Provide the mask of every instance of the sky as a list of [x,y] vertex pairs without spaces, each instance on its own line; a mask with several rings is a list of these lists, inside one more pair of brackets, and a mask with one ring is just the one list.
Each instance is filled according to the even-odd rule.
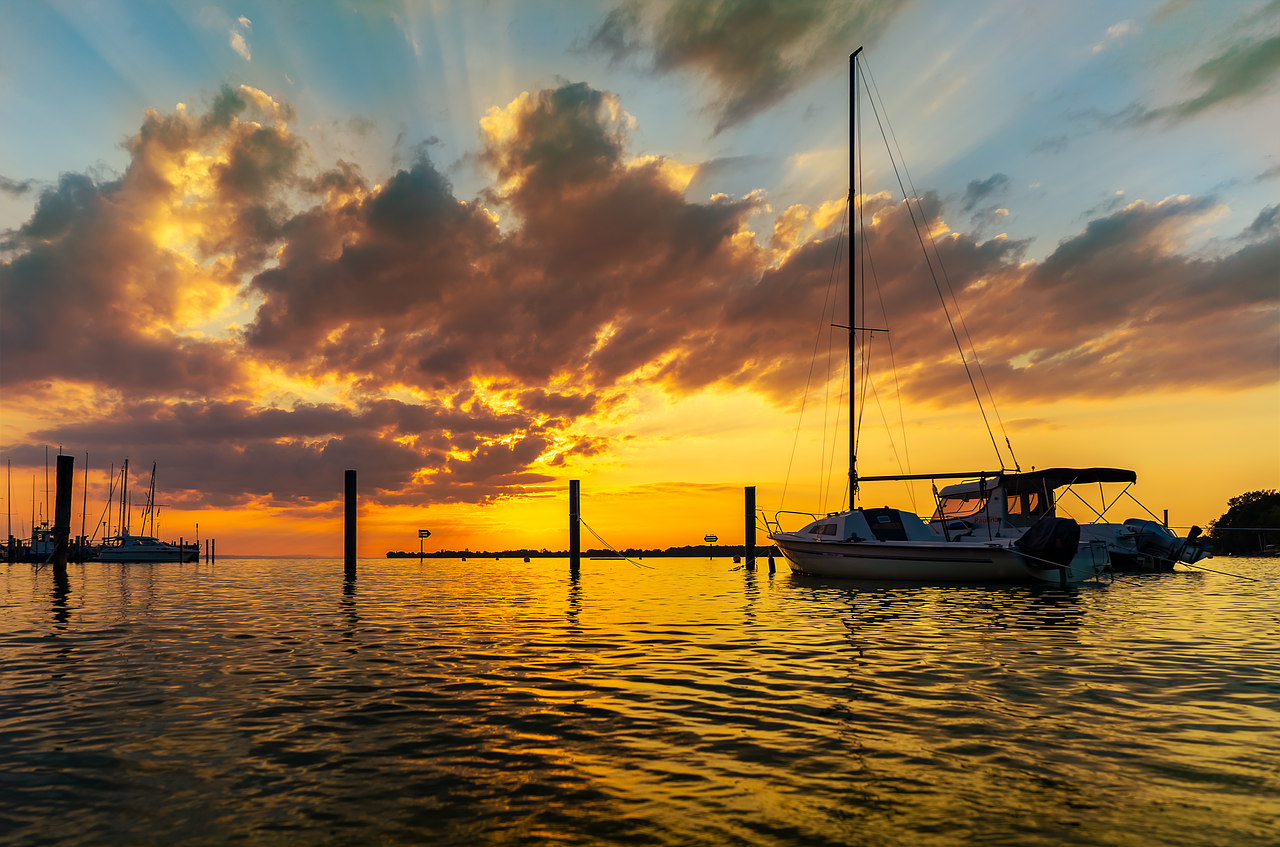
[[[12,2],[0,6],[0,457],[6,459],[9,532],[20,536],[48,516],[44,455],[64,451],[89,468],[86,526],[101,525],[111,469],[130,459],[132,501],[141,505],[154,462],[163,538],[217,537],[223,555],[341,555],[343,470],[360,475],[360,556],[414,549],[420,527],[432,530],[427,549],[566,548],[568,480],[582,480],[584,521],[615,547],[660,547],[743,538],[742,486],[754,485],[764,511],[830,512],[847,505],[848,380],[846,323],[850,52],[860,46],[876,112],[862,106],[860,324],[881,328],[857,357],[860,474],[946,473],[1057,466],[1133,468],[1138,501],[1182,526],[1215,519],[1232,496],[1280,483],[1280,2],[534,2]],[[865,483],[858,504],[931,510],[929,484]],[[1144,516],[1127,498],[1109,517]],[[1093,515],[1075,499],[1062,505],[1077,520]]]

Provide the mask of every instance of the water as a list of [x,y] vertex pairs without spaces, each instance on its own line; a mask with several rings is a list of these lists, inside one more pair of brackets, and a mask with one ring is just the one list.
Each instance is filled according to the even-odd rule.
[[620,561],[585,561],[575,579],[564,562],[362,560],[358,580],[345,584],[337,560],[221,560],[213,565],[71,565],[68,585],[22,564],[0,573],[0,839],[6,844],[716,844],[947,845],[951,844],[1270,845],[1280,842],[1280,560],[1215,559],[1205,564],[1262,581],[1191,572],[1142,576],[1082,588],[866,585],[733,570],[728,560],[652,559],[645,570]]

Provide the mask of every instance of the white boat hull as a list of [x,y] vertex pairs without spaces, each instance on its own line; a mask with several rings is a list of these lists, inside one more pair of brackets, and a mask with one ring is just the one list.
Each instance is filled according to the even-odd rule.
[[180,547],[145,536],[126,536],[121,539],[111,539],[100,549],[98,558],[100,562],[113,563],[135,563],[139,564],[156,563],[199,562],[199,545],[184,545]]
[[[120,552],[104,550],[99,554],[99,561],[109,563],[132,563],[136,564],[157,563],[175,563],[179,561],[179,551],[175,548],[167,551],[142,551]],[[196,551],[189,550],[181,552],[181,561],[188,563],[198,561],[199,555]]]
[[[883,541],[847,542],[810,540],[788,533],[770,534],[794,572],[806,575],[845,579],[932,582],[1018,582],[1035,581],[1061,583],[1065,569],[1037,566],[1008,543],[908,542]],[[1067,582],[1077,582],[1095,576],[1106,563],[1106,552],[1097,545],[1085,545],[1065,571]]]

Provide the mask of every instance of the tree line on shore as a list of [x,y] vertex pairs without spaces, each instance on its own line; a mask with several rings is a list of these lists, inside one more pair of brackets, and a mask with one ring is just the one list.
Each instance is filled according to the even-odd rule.
[[1280,540],[1280,531],[1265,531],[1265,528],[1280,528],[1280,492],[1273,489],[1264,489],[1245,493],[1229,500],[1227,511],[1217,519],[1210,522],[1206,534],[1213,544],[1214,555],[1246,555],[1275,552]]

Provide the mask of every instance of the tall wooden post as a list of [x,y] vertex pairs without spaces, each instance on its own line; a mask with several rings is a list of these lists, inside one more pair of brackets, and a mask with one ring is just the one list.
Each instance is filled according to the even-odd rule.
[[55,548],[53,562],[55,575],[61,574],[65,576],[69,552],[69,537],[71,529],[73,469],[74,457],[69,455],[58,455],[56,465],[56,479],[55,512],[53,530]]
[[353,576],[356,568],[357,534],[357,471],[349,468],[345,471],[344,514],[344,552],[345,570],[348,576]]
[[580,565],[580,480],[571,480],[569,484],[569,555],[571,569],[577,569]]
[[745,550],[744,563],[746,568],[754,568],[756,559],[755,550],[756,527],[755,516],[755,498],[756,490],[755,486],[746,486],[744,490],[745,536]]

